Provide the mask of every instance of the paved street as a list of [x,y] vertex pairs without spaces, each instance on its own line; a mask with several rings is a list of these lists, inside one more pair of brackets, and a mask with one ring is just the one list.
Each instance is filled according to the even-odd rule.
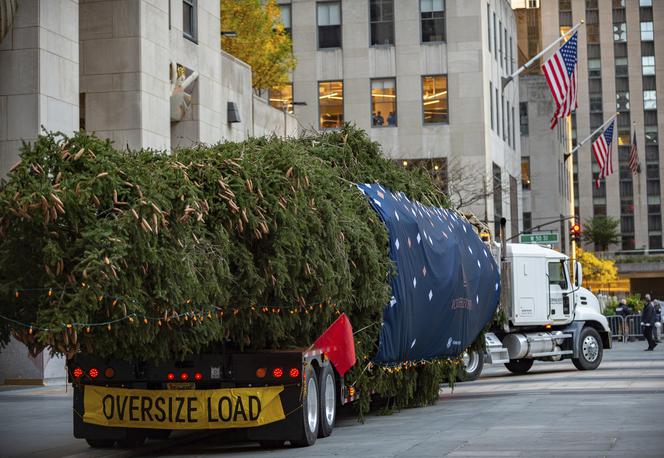
[[422,409],[409,409],[386,416],[370,415],[364,424],[358,424],[351,415],[344,415],[330,438],[318,441],[314,447],[304,449],[262,450],[255,444],[242,443],[228,444],[225,439],[203,436],[185,445],[170,441],[166,449],[145,448],[129,453],[116,450],[100,451],[89,449],[83,441],[73,440],[71,433],[71,400],[62,387],[0,391],[0,409],[4,414],[0,420],[0,456],[115,456],[142,453],[148,456],[181,457],[188,456],[215,457],[320,457],[343,456],[384,457],[488,456],[664,456],[664,348],[658,347],[655,352],[643,352],[643,342],[626,344],[616,344],[614,350],[606,353],[604,362],[597,371],[579,372],[568,362],[535,364],[530,375],[513,377],[502,367],[488,367],[480,380],[458,385],[453,393],[445,388],[437,405]]

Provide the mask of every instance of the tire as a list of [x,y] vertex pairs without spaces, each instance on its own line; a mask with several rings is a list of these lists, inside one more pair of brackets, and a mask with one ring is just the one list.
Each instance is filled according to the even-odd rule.
[[112,439],[93,439],[85,438],[86,441],[91,448],[112,448],[115,444],[116,441]]
[[136,448],[142,446],[145,442],[147,438],[146,433],[141,430],[128,428],[127,434],[125,438],[117,441],[119,448],[130,449]]
[[330,365],[322,367],[319,372],[318,381],[318,385],[320,389],[319,402],[320,407],[319,412],[320,424],[318,436],[322,438],[330,436],[334,428],[337,414],[337,395],[334,371]]
[[159,440],[165,440],[169,438],[171,434],[172,430],[168,429],[150,429],[147,433],[147,437],[148,439]]
[[515,374],[524,374],[528,372],[534,363],[534,359],[514,359],[507,363],[505,363],[505,367],[511,372]]
[[578,346],[577,350],[579,357],[571,359],[574,365],[578,370],[595,370],[600,364],[603,357],[603,348],[601,339],[598,332],[593,327],[586,327],[582,329],[578,342]]
[[302,414],[300,428],[300,438],[290,441],[292,446],[297,447],[305,447],[313,445],[317,440],[320,424],[320,414],[318,381],[316,371],[312,366],[308,364],[305,369],[305,376],[304,380],[305,386],[305,393],[302,405]]
[[482,354],[474,350],[469,351],[465,351],[462,356],[463,364],[460,368],[457,378],[460,382],[476,380],[480,375],[483,369],[484,359]]

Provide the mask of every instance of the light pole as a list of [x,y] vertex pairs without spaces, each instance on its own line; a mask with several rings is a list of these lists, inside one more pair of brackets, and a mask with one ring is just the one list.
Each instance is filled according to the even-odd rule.
[[289,107],[300,106],[307,106],[307,102],[298,101],[300,102],[293,101],[289,103],[284,103],[282,107],[282,111],[284,116],[284,139],[288,138],[287,137],[287,119],[288,109]]

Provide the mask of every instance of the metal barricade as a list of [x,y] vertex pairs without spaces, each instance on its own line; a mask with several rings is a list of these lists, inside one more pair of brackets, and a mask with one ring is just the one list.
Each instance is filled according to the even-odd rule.
[[614,315],[610,316],[606,316],[611,332],[612,337],[620,340],[623,342],[627,341],[627,336],[625,332],[625,321],[623,317],[618,315]]
[[630,315],[626,317],[626,321],[628,326],[629,332],[629,336],[630,338],[634,337],[639,338],[643,337],[643,332],[641,324],[641,314],[633,314],[635,315]]

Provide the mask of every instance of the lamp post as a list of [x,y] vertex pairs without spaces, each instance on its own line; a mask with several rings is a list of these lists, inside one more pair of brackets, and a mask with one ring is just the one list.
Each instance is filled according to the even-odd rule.
[[288,110],[289,106],[307,106],[307,102],[297,101],[291,101],[293,102],[283,104],[282,109],[284,117],[284,140],[287,136],[287,118]]

